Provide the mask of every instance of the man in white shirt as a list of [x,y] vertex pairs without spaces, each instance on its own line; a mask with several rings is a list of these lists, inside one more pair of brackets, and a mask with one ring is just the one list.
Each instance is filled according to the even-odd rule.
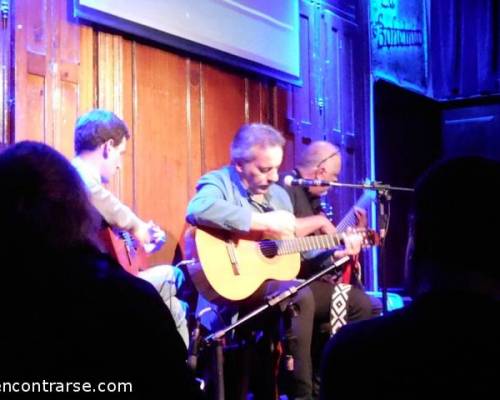
[[[112,177],[121,166],[122,160],[130,134],[125,123],[112,112],[100,109],[95,109],[80,117],[76,122],[74,143],[76,156],[72,163],[79,173],[86,186],[91,202],[108,226],[131,233],[147,251],[152,252],[157,251],[165,243],[166,237],[165,232],[152,221],[146,222],[139,217],[104,186]],[[169,308],[175,321],[178,330],[187,346],[189,338],[186,316],[187,304],[178,299],[175,295],[185,279],[181,269],[169,265],[158,265],[138,272],[139,277],[151,283],[158,291]]]

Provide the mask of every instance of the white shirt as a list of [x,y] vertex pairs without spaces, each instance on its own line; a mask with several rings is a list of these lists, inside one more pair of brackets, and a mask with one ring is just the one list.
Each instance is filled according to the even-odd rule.
[[132,231],[139,228],[142,222],[132,210],[121,202],[116,196],[104,187],[99,172],[96,168],[79,157],[75,157],[72,161],[72,165],[75,167],[82,179],[87,189],[90,201],[109,225],[123,229],[128,231]]

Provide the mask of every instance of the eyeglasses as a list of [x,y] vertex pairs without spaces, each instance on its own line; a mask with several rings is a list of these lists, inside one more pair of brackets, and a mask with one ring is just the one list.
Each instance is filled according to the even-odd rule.
[[318,168],[324,163],[331,158],[340,153],[340,151],[338,150],[336,151],[335,151],[331,154],[325,158],[320,161],[316,166],[316,168]]

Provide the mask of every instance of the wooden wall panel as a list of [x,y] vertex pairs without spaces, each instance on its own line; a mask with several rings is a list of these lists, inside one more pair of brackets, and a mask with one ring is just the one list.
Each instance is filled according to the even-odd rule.
[[187,153],[189,161],[187,171],[187,181],[186,181],[188,197],[190,198],[195,192],[195,186],[198,179],[204,171],[204,161],[201,131],[202,123],[201,117],[202,113],[202,101],[201,92],[202,88],[201,75],[202,67],[199,61],[187,60],[188,65],[186,72],[188,77],[187,104]]
[[21,106],[25,106],[24,118],[16,118],[15,128],[16,126],[15,139],[16,141],[25,140],[34,140],[44,142],[44,92],[45,94],[44,86],[45,78],[34,74],[30,74],[23,77],[22,81],[24,85],[24,94],[22,104],[16,104],[17,110]]
[[[16,26],[15,35],[15,128],[14,141],[28,139],[46,142],[54,147],[70,158],[73,156],[73,128],[77,116],[93,106],[93,56],[93,47],[92,32],[90,28],[81,26],[69,16],[68,7],[72,4],[63,0],[46,0],[35,2],[24,0],[14,1]],[[85,35],[86,40],[83,46],[80,40],[81,32]],[[79,63],[82,53],[85,57],[84,63]]]
[[256,122],[267,123],[271,122],[272,115],[271,114],[271,101],[269,85],[265,82],[247,78],[245,81],[246,83],[246,113],[245,111],[246,122]]
[[135,149],[136,137],[134,134],[134,109],[135,95],[134,78],[135,70],[134,59],[135,44],[129,40],[123,40],[121,52],[122,54],[122,81],[120,84],[122,95],[122,116],[132,134],[132,138],[128,144],[128,149],[125,154],[123,162],[123,171],[125,175],[121,183],[121,195],[124,203],[135,209],[136,205],[135,187],[136,183],[134,171],[135,171]]
[[58,111],[59,117],[54,120],[58,122],[57,129],[57,133],[54,137],[54,147],[71,159],[74,155],[74,127],[77,116],[78,92],[78,87],[76,82],[69,82],[61,80],[59,89],[60,95],[60,100],[58,100]]
[[294,168],[295,163],[294,161],[296,152],[295,147],[295,139],[294,135],[289,128],[290,122],[287,116],[288,103],[287,102],[289,95],[290,85],[286,85],[276,85],[272,87],[272,118],[270,122],[285,135],[286,142],[283,161],[281,167],[281,171],[288,171]]
[[325,28],[322,32],[324,36],[324,40],[322,41],[325,58],[325,79],[325,131],[329,136],[330,139],[335,139],[338,143],[343,130],[342,123],[342,107],[344,94],[342,90],[344,82],[342,78],[342,69],[339,62],[342,60],[343,44],[343,21],[339,18],[332,14],[326,12],[325,21]]
[[[123,97],[123,78],[124,74],[123,67],[123,53],[124,39],[120,36],[115,35],[104,32],[97,32],[95,53],[97,54],[97,76],[96,101],[97,107],[112,111],[119,117],[124,118]],[[109,187],[115,195],[122,199],[132,197],[132,190],[125,194],[125,188],[131,189],[130,185],[126,187],[124,182],[133,174],[133,166],[130,160],[133,154],[129,149],[121,169],[113,178],[109,184]]]
[[78,96],[77,115],[79,116],[93,108],[97,101],[95,93],[96,86],[95,81],[94,61],[95,61],[94,55],[95,43],[94,37],[95,33],[91,27],[84,25],[79,25],[80,33],[80,41],[79,56],[80,56],[78,72],[78,83],[79,89]]
[[315,139],[314,135],[317,134],[320,117],[318,110],[318,102],[320,85],[318,85],[318,78],[322,81],[322,77],[319,77],[316,71],[318,63],[317,34],[316,24],[318,23],[314,5],[306,0],[300,0],[300,47],[301,71],[302,87],[292,87],[289,93],[289,104],[288,115],[292,124],[291,129],[295,138],[295,158],[307,143]]
[[203,171],[207,171],[221,166],[229,162],[229,148],[232,137],[236,131],[247,119],[246,114],[245,79],[238,75],[226,72],[209,65],[202,65],[202,71],[201,108],[202,133]]
[[[15,39],[15,112],[15,129],[14,140],[18,141],[28,139],[41,141],[45,139],[44,119],[45,101],[46,50],[47,37],[44,7],[29,7],[29,0],[19,0],[14,3],[16,20]],[[44,1],[41,5],[45,6]]]
[[80,49],[80,29],[75,20],[68,20],[68,2],[53,1],[51,18],[53,29],[51,33],[52,53],[53,66],[58,66],[53,68],[53,77],[51,81],[53,93],[51,100],[52,112],[53,116],[52,120],[53,146],[70,158],[74,155],[73,135],[74,125],[77,116]]
[[103,32],[97,32],[97,47],[98,83],[97,93],[98,99],[97,103],[98,107],[112,110],[121,117],[123,117],[123,44],[124,39],[120,36],[115,35]]
[[136,180],[136,209],[142,218],[151,219],[160,224],[170,237],[165,247],[152,260],[160,260],[164,262],[173,258],[184,223],[184,215],[188,197],[186,186],[189,166],[188,151],[187,95],[189,91],[188,71],[189,65],[185,58],[143,45],[136,45],[135,59],[136,99],[136,107],[134,111],[134,126],[136,163],[134,173]]
[[[341,182],[360,182],[367,176],[364,162],[365,136],[367,129],[364,104],[366,97],[363,86],[365,80],[359,77],[368,76],[368,71],[362,48],[356,48],[356,43],[360,42],[361,31],[358,25],[342,18],[332,12],[325,10],[323,19],[325,26],[323,33],[324,40],[322,50],[325,55],[325,131],[326,139],[342,146],[343,152],[342,172],[340,178]],[[333,190],[330,197],[336,209],[337,217],[344,215],[352,206],[359,194],[357,191],[339,190]]]

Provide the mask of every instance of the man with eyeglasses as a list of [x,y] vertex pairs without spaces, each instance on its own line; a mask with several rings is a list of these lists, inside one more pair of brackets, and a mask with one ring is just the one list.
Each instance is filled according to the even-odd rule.
[[[342,276],[342,270],[314,282],[310,286],[315,302],[315,321],[312,350],[313,354],[313,364],[315,372],[315,395],[319,395],[319,365],[321,352],[325,342],[329,335],[325,335],[325,325],[330,335],[334,334],[340,327],[350,322],[368,319],[377,314],[370,298],[354,279],[346,284]],[[321,199],[328,192],[329,186],[313,186],[307,187],[286,185],[282,179],[280,183],[288,192],[292,201],[295,216],[301,220],[305,235],[322,234],[336,234],[336,228],[325,214],[322,204]],[[314,180],[337,181],[340,173],[342,160],[340,150],[337,146],[325,141],[315,141],[309,145],[301,155],[294,170],[281,175]],[[299,277],[306,279],[330,265],[333,261],[345,255],[345,249],[334,249],[326,251],[302,254],[302,262]],[[356,209],[357,226],[366,227],[366,213],[360,209]]]

